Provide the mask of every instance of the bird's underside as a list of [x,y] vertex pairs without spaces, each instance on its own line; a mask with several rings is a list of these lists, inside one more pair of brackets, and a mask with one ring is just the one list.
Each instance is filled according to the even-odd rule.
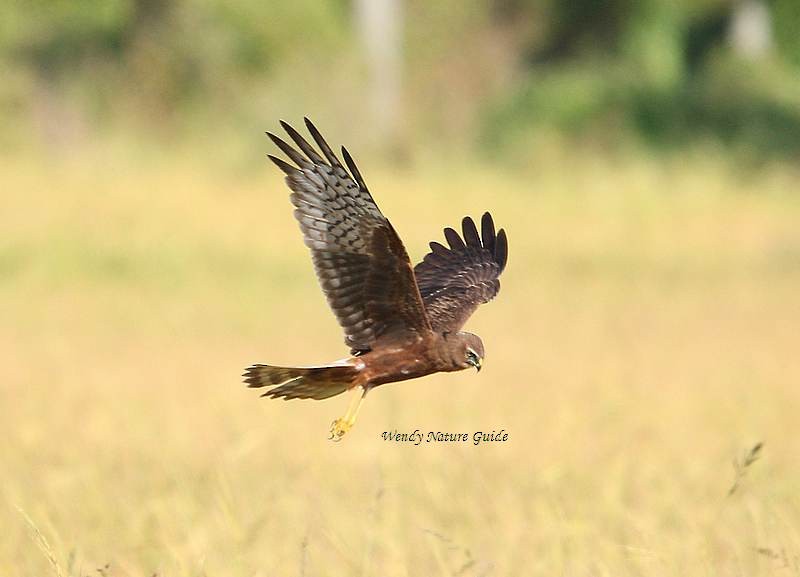
[[325,399],[351,389],[356,391],[345,416],[333,422],[330,437],[337,441],[349,430],[368,391],[382,384],[473,367],[480,369],[485,350],[479,337],[459,330],[479,305],[493,299],[499,290],[499,279],[507,260],[507,239],[502,229],[496,233],[490,213],[483,214],[479,231],[471,217],[462,220],[462,235],[447,227],[444,232],[449,246],[430,242],[431,251],[413,269],[400,237],[378,208],[350,154],[342,147],[343,165],[308,118],[305,123],[322,155],[289,124],[280,123],[299,150],[272,133],[267,134],[294,164],[269,154],[269,158],[285,173],[292,204],[322,288],[351,348],[351,357],[328,365],[302,368],[255,364],[245,370],[245,381],[251,388],[270,387],[262,396],[289,399]]

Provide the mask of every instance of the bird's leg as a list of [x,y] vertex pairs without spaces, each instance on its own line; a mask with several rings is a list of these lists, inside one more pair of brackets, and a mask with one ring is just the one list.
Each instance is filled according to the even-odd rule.
[[367,388],[358,385],[352,397],[346,413],[343,417],[333,421],[330,432],[330,439],[334,441],[339,441],[344,435],[354,424],[359,411],[367,392]]

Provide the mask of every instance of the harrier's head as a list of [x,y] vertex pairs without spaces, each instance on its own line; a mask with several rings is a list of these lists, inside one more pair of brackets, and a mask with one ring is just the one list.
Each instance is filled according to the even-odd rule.
[[450,349],[454,370],[460,370],[474,367],[477,371],[481,371],[482,362],[484,355],[484,347],[482,341],[477,335],[462,331],[450,336],[451,345]]

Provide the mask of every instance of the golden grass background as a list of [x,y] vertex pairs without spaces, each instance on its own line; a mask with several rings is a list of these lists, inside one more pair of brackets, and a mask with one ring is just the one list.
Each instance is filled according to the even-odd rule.
[[[417,261],[444,227],[489,208],[510,236],[510,258],[499,299],[478,311],[466,328],[483,336],[487,351],[484,369],[382,387],[369,396],[354,430],[338,445],[326,440],[329,423],[343,411],[348,399],[291,403],[263,400],[240,384],[240,372],[249,363],[312,364],[345,356],[340,332],[321,295],[278,173],[266,164],[257,172],[210,170],[195,161],[137,166],[100,156],[78,166],[9,159],[0,168],[0,523],[0,575],[215,576],[768,575],[800,573],[800,202],[797,173],[787,168],[736,169],[712,158],[681,158],[673,161],[555,158],[516,176],[460,164],[402,172],[361,167],[375,195]],[[507,431],[505,444],[405,446],[382,441],[383,430]],[[733,496],[726,496],[735,478],[732,462],[760,440],[766,445]]]

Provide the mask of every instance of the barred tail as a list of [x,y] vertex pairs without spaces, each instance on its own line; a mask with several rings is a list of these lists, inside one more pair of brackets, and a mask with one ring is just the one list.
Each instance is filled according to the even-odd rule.
[[244,381],[250,388],[273,387],[260,396],[265,397],[291,399],[312,399],[321,400],[340,394],[353,386],[358,373],[357,369],[348,365],[335,365],[305,368],[295,367],[279,367],[257,364],[247,368],[243,375]]

